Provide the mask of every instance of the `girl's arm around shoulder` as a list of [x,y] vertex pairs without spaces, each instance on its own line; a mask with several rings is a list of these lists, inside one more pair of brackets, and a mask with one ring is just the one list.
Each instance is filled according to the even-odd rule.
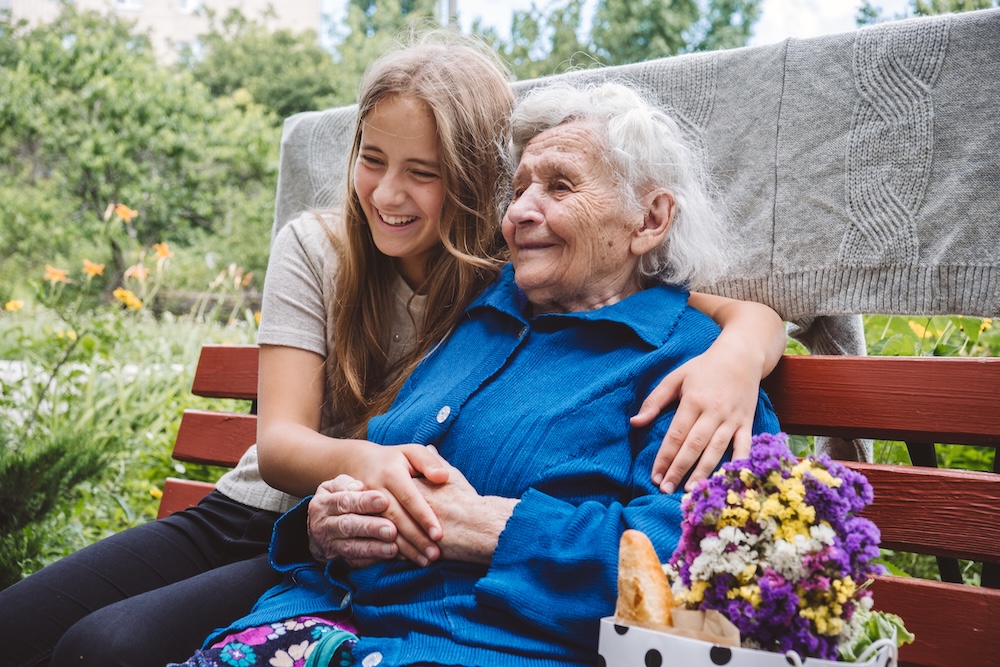
[[641,427],[650,424],[660,412],[674,401],[679,401],[676,413],[663,440],[652,469],[653,482],[665,493],[672,493],[686,473],[693,468],[687,487],[710,474],[732,443],[735,458],[746,456],[749,450],[760,381],[770,373],[784,352],[786,340],[784,325],[777,313],[763,304],[692,292],[688,303],[710,317],[721,327],[721,333],[708,350],[669,373],[644,401],[639,411],[632,419],[633,426]]

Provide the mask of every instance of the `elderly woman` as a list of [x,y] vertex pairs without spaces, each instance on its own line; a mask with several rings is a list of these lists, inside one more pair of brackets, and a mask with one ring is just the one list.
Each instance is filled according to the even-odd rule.
[[[502,224],[513,261],[467,310],[461,323],[414,371],[389,411],[369,423],[369,439],[389,446],[414,442],[433,445],[450,466],[447,483],[419,485],[442,525],[441,558],[424,568],[403,559],[358,564],[335,558],[324,566],[309,558],[305,502],[279,520],[272,546],[272,562],[288,575],[288,585],[262,598],[254,614],[229,630],[312,613],[349,609],[359,637],[352,654],[361,665],[563,665],[595,662],[598,620],[615,609],[618,539],[627,527],[644,531],[665,561],[679,538],[681,494],[661,494],[649,478],[654,458],[673,414],[668,411],[646,428],[629,425],[639,402],[666,373],[705,350],[718,333],[715,323],[689,306],[683,285],[705,284],[726,257],[721,222],[710,203],[699,164],[675,122],[624,85],[610,83],[591,88],[545,87],[531,92],[515,110],[513,198]],[[766,397],[760,394],[754,431],[776,430],[777,423]]]

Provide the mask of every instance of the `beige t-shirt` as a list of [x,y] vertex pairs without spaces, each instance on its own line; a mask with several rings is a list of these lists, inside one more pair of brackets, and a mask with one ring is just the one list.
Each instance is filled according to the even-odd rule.
[[[260,326],[257,338],[258,344],[289,346],[327,356],[327,320],[326,305],[332,297],[333,279],[337,264],[337,257],[328,235],[328,229],[335,224],[332,217],[306,213],[283,226],[273,241],[264,287]],[[248,449],[234,469],[225,474],[217,483],[218,490],[237,502],[269,511],[284,512],[293,507],[300,499],[268,486],[260,477],[257,456],[257,446],[253,445]],[[393,335],[389,351],[389,363],[397,361],[412,348],[416,336],[416,323],[422,320],[426,299],[421,295],[416,295],[400,277],[396,282],[392,325]],[[340,435],[337,423],[335,405],[324,411],[323,433],[332,436]]]

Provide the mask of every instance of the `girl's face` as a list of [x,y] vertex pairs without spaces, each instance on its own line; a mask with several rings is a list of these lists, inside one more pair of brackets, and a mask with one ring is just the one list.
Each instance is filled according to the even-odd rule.
[[445,193],[441,173],[436,123],[430,111],[424,103],[406,96],[396,96],[379,102],[363,121],[359,152],[354,168],[354,186],[377,248],[386,255],[395,258],[398,270],[411,287],[417,287],[425,278],[426,259],[439,244],[439,224]]

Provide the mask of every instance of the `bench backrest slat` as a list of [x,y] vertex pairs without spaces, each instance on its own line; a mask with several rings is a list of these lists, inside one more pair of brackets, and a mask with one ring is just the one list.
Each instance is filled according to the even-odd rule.
[[763,384],[773,402],[783,430],[791,434],[927,441],[997,447],[1000,443],[1000,358],[859,357],[813,356],[786,356]]
[[994,473],[898,466],[849,463],[851,467],[863,473],[876,491],[874,502],[865,511],[865,515],[880,527],[883,546],[891,549],[981,561],[1000,562],[1000,476]]
[[173,452],[173,458],[187,462],[233,467],[244,453],[256,440],[256,416],[249,414],[188,409],[183,412]]
[[198,396],[215,398],[256,399],[257,393],[257,373],[259,349],[256,345],[204,345],[201,351],[191,392]]
[[899,615],[916,638],[912,644],[905,645],[900,651],[900,666],[985,667],[1000,654],[1000,591],[964,585],[901,577],[880,577],[873,582],[872,589],[877,608]]

